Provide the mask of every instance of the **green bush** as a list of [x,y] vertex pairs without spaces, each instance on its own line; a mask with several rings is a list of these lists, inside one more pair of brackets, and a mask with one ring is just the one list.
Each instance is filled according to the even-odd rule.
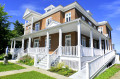
[[21,63],[31,66],[34,65],[34,59],[29,56],[30,55],[26,55],[22,57],[21,57],[18,62]]
[[[4,53],[0,55],[0,60],[3,60],[5,55]],[[9,53],[8,55],[8,59],[12,59],[12,55]]]
[[75,73],[77,71],[75,71],[71,69],[66,65],[65,67],[64,64],[65,63],[57,63],[59,64],[55,67],[51,67],[51,69],[49,69],[49,71],[57,73],[68,77],[69,76]]

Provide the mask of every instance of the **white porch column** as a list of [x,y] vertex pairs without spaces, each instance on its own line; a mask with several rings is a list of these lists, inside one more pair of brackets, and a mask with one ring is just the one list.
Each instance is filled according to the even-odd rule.
[[14,48],[15,50],[16,41],[15,39],[14,42]]
[[34,18],[32,16],[31,23],[31,34],[33,31],[33,20]]
[[78,30],[78,53],[79,61],[78,59],[79,65],[79,70],[81,70],[81,52],[82,54],[81,49],[81,25],[79,20],[78,22],[77,28]]
[[25,36],[26,26],[26,20],[25,22],[24,33]]
[[29,37],[29,41],[28,48],[31,48],[31,37]]
[[101,45],[102,47],[101,42],[101,37],[99,35],[99,49],[102,49]]
[[27,51],[28,49],[28,53],[30,53],[30,50],[29,50],[31,47],[31,37],[29,37],[28,47]]
[[60,27],[59,32],[59,54],[61,57],[62,53],[62,29]]
[[11,40],[11,50],[13,47],[13,40]]
[[24,37],[22,40],[22,47],[24,50]]
[[93,31],[91,29],[90,34],[90,38],[91,46],[91,50],[92,56],[94,56],[93,45]]
[[47,69],[51,68],[50,67],[50,63],[49,50],[49,32],[47,30],[47,40],[46,47],[47,59]]
[[105,54],[107,52],[106,49],[107,48],[106,45],[106,38],[105,41]]

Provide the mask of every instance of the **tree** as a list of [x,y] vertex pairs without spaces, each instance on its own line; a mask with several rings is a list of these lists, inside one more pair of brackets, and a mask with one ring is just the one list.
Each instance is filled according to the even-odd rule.
[[10,32],[10,29],[9,28],[11,23],[7,20],[11,17],[7,15],[9,14],[6,12],[5,12],[4,8],[4,4],[3,7],[0,3],[0,54],[5,52],[5,48],[9,45],[8,41],[10,40],[10,34],[9,36]]
[[16,32],[16,36],[14,37],[16,37],[20,36],[24,34],[24,30],[22,22],[21,24],[17,19],[14,24],[13,22],[14,26],[14,30],[13,30],[15,34]]
[[[15,29],[11,31],[12,35],[13,38],[18,37],[24,34],[24,30],[22,22],[21,24],[17,19],[14,24],[13,22],[14,28]],[[21,46],[21,42],[17,42],[16,47],[20,47]]]

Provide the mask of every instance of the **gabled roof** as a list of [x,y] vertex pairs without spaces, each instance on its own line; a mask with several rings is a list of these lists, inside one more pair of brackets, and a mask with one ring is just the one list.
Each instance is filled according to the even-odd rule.
[[56,21],[52,20],[52,22],[47,26],[48,28],[50,27],[57,26],[55,25],[62,24]]
[[37,12],[27,8],[23,16],[24,19],[28,14],[32,13],[40,16],[43,15]]
[[101,21],[103,22],[98,22],[98,26],[105,25],[111,30],[112,30],[112,28],[109,23],[108,21]]

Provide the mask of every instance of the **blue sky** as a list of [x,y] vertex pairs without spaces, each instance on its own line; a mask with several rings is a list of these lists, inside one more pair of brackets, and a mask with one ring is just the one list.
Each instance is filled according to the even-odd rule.
[[[8,20],[12,21],[10,22],[16,22],[14,21],[18,20],[22,23],[24,23],[24,20],[22,18],[24,13],[27,7],[28,8],[34,10],[43,14],[44,12],[44,8],[45,8],[50,5],[53,4],[55,6],[61,5],[65,6],[75,1],[77,1],[84,9],[89,10],[93,13],[93,17],[97,22],[102,21],[109,21],[109,22],[113,29],[112,34],[112,40],[114,41],[112,41],[115,45],[116,50],[117,48],[117,52],[120,52],[120,35],[119,37],[120,33],[120,0],[0,0],[0,3],[5,4],[5,11],[9,13],[9,15],[14,16]],[[14,28],[12,24],[10,28],[12,29]]]

